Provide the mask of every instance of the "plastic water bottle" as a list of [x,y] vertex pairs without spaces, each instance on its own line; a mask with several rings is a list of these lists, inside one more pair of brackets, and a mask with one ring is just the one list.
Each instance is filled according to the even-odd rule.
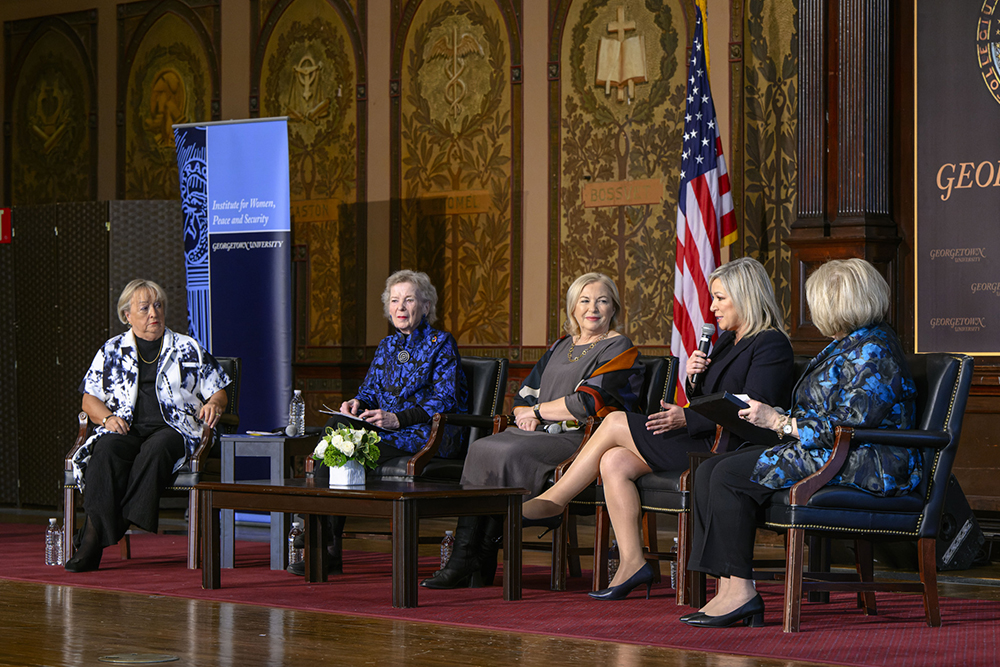
[[453,552],[455,541],[453,531],[447,530],[441,543],[440,552],[440,565],[441,569],[444,569],[450,559]]
[[290,403],[289,410],[289,422],[286,434],[293,436],[301,436],[305,434],[305,405],[301,394],[301,390],[294,390],[293,396]]
[[678,545],[678,537],[673,537],[673,545],[670,550],[675,559],[670,562],[670,572],[671,588],[676,590],[677,586],[677,567]]
[[613,540],[608,553],[608,576],[609,582],[613,580],[618,569],[620,560],[620,554],[618,545],[616,540]]
[[297,537],[303,534],[301,522],[297,520],[293,522],[288,535],[288,565],[292,565],[301,562],[304,556],[302,548],[297,548],[294,544]]
[[45,535],[45,564],[49,566],[58,566],[63,564],[63,536],[57,518],[50,518]]

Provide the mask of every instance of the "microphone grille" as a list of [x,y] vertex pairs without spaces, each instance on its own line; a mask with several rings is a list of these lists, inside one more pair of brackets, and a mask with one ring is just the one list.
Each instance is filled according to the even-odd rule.
[[716,333],[716,328],[714,324],[708,323],[704,323],[702,329],[702,335],[710,337]]

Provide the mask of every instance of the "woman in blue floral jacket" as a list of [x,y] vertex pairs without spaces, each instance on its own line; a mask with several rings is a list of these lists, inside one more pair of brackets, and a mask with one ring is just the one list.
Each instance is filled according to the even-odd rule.
[[151,532],[157,532],[159,496],[173,474],[190,458],[201,437],[203,426],[214,426],[228,404],[225,388],[231,381],[214,358],[191,338],[165,328],[166,295],[160,286],[151,281],[136,279],[125,287],[118,301],[119,319],[130,326],[130,330],[107,341],[96,355],[81,384],[83,410],[97,426],[94,435],[73,455],[74,476],[83,492],[86,517],[78,553],[65,564],[66,571],[80,572],[98,569],[104,547],[118,542],[131,524]]
[[[699,611],[681,618],[682,622],[703,627],[725,627],[740,622],[762,625],[763,603],[752,583],[752,562],[757,510],[779,489],[787,488],[815,472],[830,459],[836,425],[870,428],[911,428],[914,422],[916,390],[898,340],[884,321],[889,305],[889,288],[883,277],[866,260],[832,260],[815,271],[806,282],[807,298],[813,322],[823,334],[834,339],[810,364],[793,391],[793,408],[787,414],[752,399],[739,416],[755,425],[775,430],[785,442],[771,448],[746,446],[733,453],[716,457],[699,467],[694,493],[693,544],[689,568],[719,577],[718,594]],[[919,450],[863,443],[854,448],[832,484],[850,486],[881,496],[902,495],[913,489],[920,482],[921,460]]]
[[[463,412],[467,410],[468,392],[456,341],[451,334],[430,327],[436,319],[437,292],[426,273],[402,270],[388,277],[382,297],[386,317],[397,330],[382,340],[356,397],[342,403],[340,411],[389,430],[381,434],[379,463],[416,452],[427,443],[433,414]],[[342,570],[341,538],[345,517],[335,516],[330,518],[323,535],[329,551],[328,572],[335,573]],[[446,425],[437,455],[446,458],[458,458],[465,454],[464,430]],[[304,561],[288,566],[289,573],[303,576],[305,571]],[[335,415],[326,423],[335,428],[340,422]]]

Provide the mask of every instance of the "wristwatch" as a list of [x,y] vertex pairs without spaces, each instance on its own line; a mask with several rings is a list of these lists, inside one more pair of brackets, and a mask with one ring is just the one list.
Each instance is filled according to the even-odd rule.
[[536,404],[532,407],[533,413],[534,415],[537,420],[542,421],[542,418],[540,414],[540,408],[538,404]]
[[104,418],[103,418],[101,423],[102,427],[105,426],[106,422],[114,413],[110,413]]
[[793,431],[793,427],[790,415],[785,415],[784,420],[782,424],[777,430],[780,440],[787,436],[791,436]]

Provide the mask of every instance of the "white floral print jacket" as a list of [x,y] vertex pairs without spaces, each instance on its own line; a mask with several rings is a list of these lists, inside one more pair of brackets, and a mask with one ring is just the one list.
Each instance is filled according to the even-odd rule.
[[[216,360],[192,338],[166,329],[157,368],[156,391],[164,421],[184,436],[186,447],[186,455],[175,463],[173,470],[177,470],[185,464],[199,444],[203,427],[198,418],[199,411],[206,400],[231,382]],[[96,396],[117,416],[131,425],[138,389],[138,362],[134,333],[130,330],[107,341],[96,355],[81,384],[81,392]],[[73,460],[74,476],[80,489],[83,489],[85,468],[90,459],[92,444],[109,430],[97,425],[94,433],[76,453]]]

